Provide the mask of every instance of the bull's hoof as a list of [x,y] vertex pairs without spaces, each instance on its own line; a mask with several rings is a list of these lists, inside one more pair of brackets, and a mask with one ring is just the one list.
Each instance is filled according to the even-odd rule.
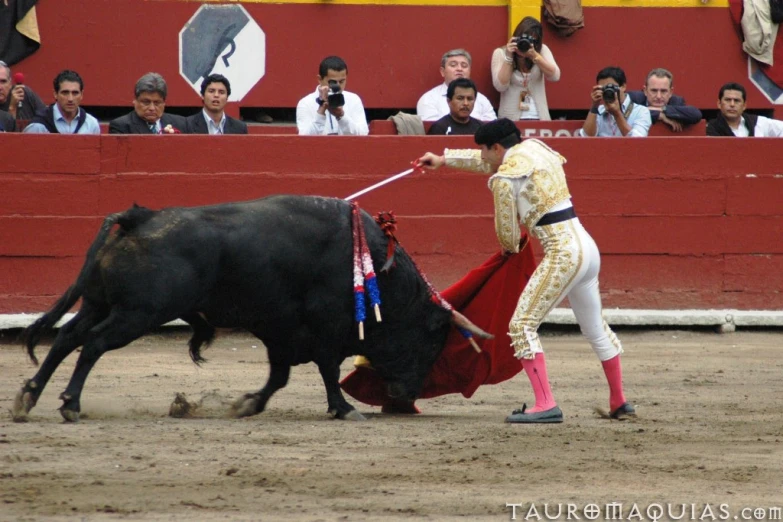
[[16,395],[14,399],[14,406],[11,412],[11,416],[14,420],[14,422],[27,422],[27,415],[36,403],[33,400],[32,394],[23,387]]
[[354,409],[350,411],[341,417],[337,416],[343,420],[356,421],[365,421],[368,419],[359,412],[359,411]]
[[254,415],[259,413],[258,407],[260,399],[260,396],[256,394],[246,394],[237,400],[232,404],[230,413],[232,417],[240,418]]
[[352,409],[345,411],[341,411],[334,409],[330,409],[327,413],[334,418],[342,420],[357,421],[363,421],[367,420],[358,410]]
[[14,422],[27,422],[28,420],[27,415],[34,406],[35,402],[31,392],[27,388],[26,383],[25,386],[20,389],[15,398],[12,410],[12,418]]
[[65,421],[71,423],[75,423],[79,422],[80,412],[63,407],[60,408],[60,412]]

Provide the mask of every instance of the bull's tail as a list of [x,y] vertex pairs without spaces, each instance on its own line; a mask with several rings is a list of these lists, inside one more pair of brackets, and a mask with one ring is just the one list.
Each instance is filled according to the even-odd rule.
[[113,227],[126,213],[111,214],[105,219],[97,236],[88,250],[84,264],[74,284],[63,294],[49,311],[24,330],[22,337],[22,342],[26,346],[28,355],[33,362],[38,366],[38,360],[34,352],[35,346],[39,343],[42,336],[52,331],[54,326],[74,305],[82,295],[89,276],[95,264],[98,251],[105,243]]

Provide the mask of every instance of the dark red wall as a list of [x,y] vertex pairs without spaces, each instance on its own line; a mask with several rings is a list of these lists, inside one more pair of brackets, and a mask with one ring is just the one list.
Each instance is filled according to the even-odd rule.
[[[349,90],[358,92],[368,108],[411,108],[422,93],[440,82],[439,62],[444,50],[465,46],[474,56],[473,76],[482,92],[497,101],[490,77],[491,52],[506,41],[508,7],[344,5],[322,4],[242,4],[267,33],[267,74],[243,100],[242,107],[294,107],[299,99],[314,89],[318,63],[328,53],[344,56],[350,68]],[[715,108],[719,85],[731,80],[742,81],[749,89],[749,106],[756,109],[773,107],[748,81],[747,64],[727,8],[601,8],[584,8],[586,28],[565,39],[547,30],[545,38],[562,70],[562,81],[548,86],[551,109],[585,109],[589,103],[589,90],[599,69],[612,64],[625,68],[631,88],[640,88],[650,68],[664,66],[675,73],[675,91],[700,108]],[[142,1],[136,0],[42,0],[37,7],[43,43],[40,50],[14,68],[26,74],[27,82],[49,101],[52,79],[62,68],[74,68],[86,78],[85,105],[125,106],[131,103],[134,82],[144,73],[153,70],[162,73],[169,82],[171,106],[199,105],[198,96],[178,74],[178,34],[201,3],[175,0]]]
[[[0,142],[4,152],[0,176],[0,313],[44,311],[73,281],[104,215],[127,208],[135,202],[150,207],[194,205],[255,198],[277,193],[316,194],[343,197],[407,168],[410,161],[427,150],[472,146],[471,138],[372,136],[365,138],[339,137],[252,136],[214,138],[207,136],[49,136],[5,135]],[[603,251],[602,288],[606,307],[675,309],[697,308],[780,309],[783,305],[783,205],[782,149],[776,139],[652,138],[642,139],[588,139],[556,138],[545,140],[569,159],[566,167],[577,211]],[[491,201],[484,175],[443,170],[405,178],[359,199],[367,211],[394,210],[399,218],[399,237],[437,286],[445,287],[496,250]]]

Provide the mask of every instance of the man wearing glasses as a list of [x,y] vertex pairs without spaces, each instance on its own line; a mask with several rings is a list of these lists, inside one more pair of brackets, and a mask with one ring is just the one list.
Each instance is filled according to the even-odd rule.
[[134,91],[135,98],[133,102],[134,111],[111,121],[109,127],[109,134],[153,134],[182,133],[186,131],[186,119],[180,115],[164,114],[167,94],[167,85],[161,74],[150,72],[141,77],[136,83]]

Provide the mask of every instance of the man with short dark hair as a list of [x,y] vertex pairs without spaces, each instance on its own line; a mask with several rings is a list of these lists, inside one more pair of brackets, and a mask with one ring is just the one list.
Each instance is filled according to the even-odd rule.
[[[465,78],[469,79],[471,74],[472,60],[470,53],[464,49],[453,49],[443,54],[441,61],[440,72],[444,82],[423,94],[417,102],[417,115],[424,121],[436,121],[450,113],[446,97],[448,85],[457,78]],[[471,116],[481,121],[490,121],[495,120],[497,116],[489,100],[482,94],[477,92],[476,101]]]
[[359,96],[351,92],[345,91],[347,80],[347,65],[343,59],[337,56],[329,56],[320,63],[317,77],[318,83],[315,93],[307,95],[298,102],[296,113],[298,131],[299,135],[369,135],[369,130],[363,105]]
[[628,91],[627,94],[634,103],[648,107],[651,115],[652,125],[660,121],[669,126],[675,132],[681,132],[684,125],[698,123],[702,118],[702,113],[698,108],[687,105],[684,98],[673,94],[673,76],[671,72],[662,68],[655,68],[648,73],[643,90],[637,91]]
[[14,85],[12,81],[12,72],[10,67],[4,62],[0,60],[0,111],[8,112],[12,117],[18,120],[29,120],[33,118],[37,111],[43,109],[47,106],[34,91],[27,86],[19,84]]
[[751,137],[783,137],[783,122],[781,121],[751,114],[745,112],[746,104],[746,91],[743,85],[734,82],[730,82],[723,85],[719,91],[718,106],[720,113],[716,118],[708,122],[706,130],[706,136]]
[[475,103],[477,92],[476,86],[472,80],[465,78],[457,78],[450,83],[447,90],[447,97],[450,113],[434,123],[429,130],[427,135],[474,135],[483,122],[471,116]]
[[187,127],[185,118],[178,115],[164,114],[167,95],[167,85],[161,74],[151,72],[142,76],[137,82],[134,89],[134,111],[109,122],[109,134],[169,134],[185,132]]
[[505,118],[482,125],[473,137],[481,150],[447,149],[443,155],[428,153],[417,160],[417,165],[429,168],[445,166],[490,174],[489,186],[494,198],[496,235],[504,251],[519,252],[520,220],[544,248],[544,256],[522,293],[509,326],[509,335],[534,390],[536,403],[534,408],[515,410],[505,421],[512,423],[557,423],[563,421],[563,414],[552,396],[542,347],[537,331],[547,314],[567,296],[581,329],[601,362],[610,388],[610,417],[617,419],[635,415],[635,409],[624,399],[620,361],[621,344],[603,318],[598,282],[600,254],[595,243],[576,217],[563,168],[566,159],[539,140],[529,139],[522,142],[520,132],[512,121]]
[[246,124],[225,114],[225,107],[231,92],[230,82],[225,76],[218,74],[211,74],[202,80],[201,91],[203,106],[202,111],[187,118],[187,133],[196,134],[247,134],[248,132]]
[[33,118],[30,124],[24,129],[24,133],[45,134],[49,133],[56,134],[72,134],[95,135],[100,134],[100,127],[96,118],[89,114],[80,107],[83,97],[84,82],[77,72],[70,70],[64,70],[57,75],[53,82],[55,103],[39,111]]
[[596,84],[592,88],[590,93],[592,105],[579,135],[588,136],[609,137],[614,136],[647,137],[651,123],[651,115],[647,107],[635,103],[626,94],[626,75],[620,67],[606,67],[597,73]]

